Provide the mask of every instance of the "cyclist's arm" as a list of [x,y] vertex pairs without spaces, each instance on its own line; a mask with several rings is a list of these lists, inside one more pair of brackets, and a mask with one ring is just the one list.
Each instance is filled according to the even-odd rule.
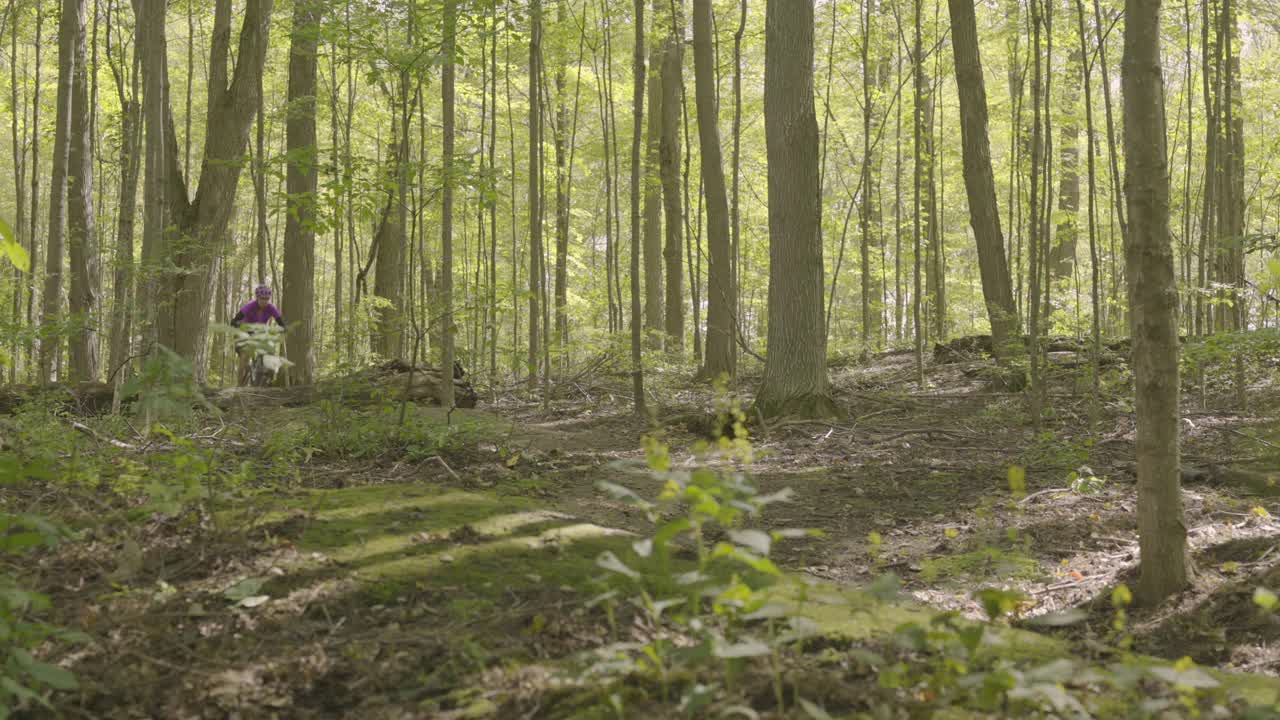
[[242,323],[244,319],[244,315],[243,311],[238,311],[232,319],[230,323],[232,327],[238,327]]

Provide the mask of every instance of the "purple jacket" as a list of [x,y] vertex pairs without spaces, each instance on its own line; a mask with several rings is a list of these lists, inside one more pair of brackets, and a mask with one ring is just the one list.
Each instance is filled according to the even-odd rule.
[[283,327],[286,325],[281,314],[274,304],[267,303],[265,307],[260,307],[259,303],[255,300],[241,307],[231,322],[232,326],[238,326],[242,323],[257,324],[267,324],[273,319]]

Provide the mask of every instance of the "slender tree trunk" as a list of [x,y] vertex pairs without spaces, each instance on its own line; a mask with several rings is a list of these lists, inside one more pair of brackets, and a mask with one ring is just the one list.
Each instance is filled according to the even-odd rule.
[[960,120],[963,150],[964,173],[971,223],[975,238],[985,303],[992,330],[993,348],[997,359],[1005,359],[1016,350],[1010,345],[1017,342],[1017,314],[1001,231],[988,134],[988,114],[973,0],[949,0],[953,49],[960,106]]
[[540,80],[541,76],[542,0],[530,0],[530,24],[528,94],[529,102],[528,124],[529,140],[529,167],[528,190],[529,214],[529,345],[526,365],[529,389],[536,387],[538,376],[539,351],[541,342],[539,301],[541,294],[542,219],[541,180],[542,129]]
[[63,334],[56,329],[61,321],[62,274],[65,257],[64,244],[66,224],[67,176],[73,106],[72,86],[77,62],[76,44],[83,18],[80,6],[81,0],[62,0],[59,28],[59,58],[55,132],[52,150],[52,161],[48,231],[41,325],[46,333],[40,345],[39,379],[44,382],[53,382]]
[[[11,20],[10,70],[11,130],[12,150],[14,161],[15,219],[15,242],[29,249],[34,240],[32,236],[30,243],[24,242],[29,236],[26,225],[25,172],[27,166],[26,143],[26,109],[19,94],[22,87],[19,83],[18,52],[18,10],[16,0],[10,0],[8,10]],[[22,321],[24,295],[23,288],[28,282],[27,273],[34,271],[34,266],[23,270],[14,266],[13,273],[12,321],[15,327],[20,326]],[[17,382],[18,364],[22,342],[19,333],[14,332],[11,339],[10,352],[9,383],[13,384]],[[23,127],[18,126],[21,114]],[[39,171],[33,168],[33,174]]]
[[664,335],[662,232],[662,194],[660,158],[661,123],[662,117],[661,98],[662,84],[661,69],[663,53],[660,43],[653,43],[650,52],[650,66],[647,78],[649,102],[644,171],[644,318],[648,344],[651,349],[662,350]]
[[870,248],[873,242],[871,220],[872,211],[871,182],[874,147],[873,142],[873,91],[874,83],[870,58],[875,0],[863,0],[861,24],[862,28],[861,57],[863,89],[862,117],[863,123],[863,153],[860,184],[861,196],[858,201],[859,206],[861,293],[861,342],[863,358],[868,355],[874,334],[871,306],[871,271]]
[[1091,325],[1092,352],[1091,357],[1091,373],[1094,392],[1091,411],[1095,422],[1100,415],[1101,389],[1100,363],[1101,355],[1101,333],[1100,258],[1097,237],[1097,211],[1096,130],[1094,118],[1092,84],[1092,62],[1088,61],[1088,48],[1084,0],[1075,0],[1077,12],[1077,29],[1080,42],[1080,56],[1087,59],[1083,63],[1083,87],[1085,106],[1086,133],[1087,195],[1087,222],[1091,271],[1090,275]]
[[320,7],[312,0],[294,0],[288,72],[287,155],[287,211],[284,245],[284,280],[283,309],[291,324],[289,351],[293,362],[292,378],[299,384],[312,384],[316,366],[314,347],[315,301],[315,250],[317,191],[319,157],[316,128],[316,79]]
[[[26,321],[28,327],[36,327],[35,309],[38,301],[38,284],[36,276],[41,260],[38,228],[41,166],[40,155],[40,119],[43,46],[44,3],[36,3],[34,78],[33,83],[31,119],[31,160],[30,211],[29,215],[30,229],[28,235],[29,241],[31,277],[28,287]],[[40,346],[41,342],[28,345],[25,354],[25,365],[30,368],[35,365],[34,348]],[[44,380],[37,367],[37,380]]]
[[113,308],[107,369],[108,380],[122,383],[127,374],[121,369],[131,354],[134,312],[130,309],[134,278],[134,245],[136,205],[141,155],[142,121],[139,86],[139,60],[137,52],[133,53],[129,77],[130,89],[126,91],[124,59],[112,57],[111,28],[108,22],[107,37],[107,55],[116,82],[117,96],[121,109],[120,196],[119,209],[116,219],[116,252],[113,282]]
[[925,209],[922,200],[924,181],[925,148],[923,135],[925,131],[925,106],[926,102],[923,60],[922,15],[922,0],[913,0],[914,38],[912,56],[914,87],[913,126],[913,262],[914,282],[913,305],[913,324],[915,344],[915,364],[917,385],[922,389],[925,384],[924,359],[924,326],[922,320],[922,297],[923,293],[921,272],[922,256],[922,228],[921,217]]
[[146,313],[143,323],[148,344],[160,341],[161,260],[165,252],[165,236],[169,213],[165,169],[169,163],[165,156],[172,142],[165,121],[165,110],[168,104],[168,87],[165,68],[166,56],[165,20],[167,3],[162,0],[137,0],[134,5],[138,26],[137,52],[140,56],[144,82],[145,166],[143,242],[142,249],[142,279],[137,288],[137,305]]
[[[741,164],[742,106],[742,44],[746,27],[748,7],[748,0],[740,0],[739,22],[734,35],[733,61],[734,65],[733,84],[734,106],[733,115],[731,169],[732,177],[730,191],[731,240],[733,264],[732,285],[741,292],[741,266],[743,258],[741,243],[741,222],[740,199]],[[735,310],[735,331],[741,331],[744,324],[742,301],[739,293]]]
[[[566,128],[568,121],[568,111],[565,100],[566,88],[566,61],[558,63],[554,77],[556,100],[556,119],[554,136],[556,169],[556,240],[554,273],[555,329],[558,348],[562,351],[566,349],[569,337],[568,316],[567,265],[571,211]],[[567,21],[568,0],[560,0],[557,4],[557,15],[559,26],[564,27]]]
[[662,94],[659,103],[661,111],[661,135],[659,145],[660,171],[665,219],[665,232],[663,252],[665,271],[665,312],[664,325],[667,349],[677,355],[683,355],[685,344],[684,310],[683,251],[684,210],[680,180],[681,149],[679,127],[681,113],[680,94],[682,83],[682,52],[680,40],[674,29],[664,43],[662,70]]
[[453,213],[455,185],[454,168],[456,111],[455,96],[457,9],[455,0],[443,0],[442,47],[443,60],[441,89],[443,122],[442,156],[441,255],[441,281],[440,294],[443,302],[441,328],[441,372],[447,380],[440,383],[440,404],[446,408],[454,408],[455,402],[453,382],[447,381],[453,371],[455,360],[455,341],[453,283]]
[[640,258],[642,241],[641,232],[642,210],[641,183],[643,174],[641,165],[644,124],[644,102],[646,83],[644,22],[645,0],[635,0],[633,64],[633,85],[630,195],[631,214],[630,221],[630,330],[634,409],[637,415],[643,417],[645,413],[645,404],[642,362],[642,328],[641,267]]
[[[491,382],[497,379],[498,313],[497,302],[497,189],[495,185],[492,189],[493,198],[488,201],[490,232],[490,245],[489,249],[491,274],[489,286],[488,319],[490,338],[489,367]],[[489,127],[488,166],[491,177],[496,184],[496,145],[498,117],[497,110],[497,4],[494,3],[490,19],[492,36],[489,51],[490,82],[489,87],[489,104],[492,117]],[[513,257],[512,264],[514,268],[515,262]]]
[[1041,235],[1041,166],[1043,154],[1042,114],[1043,92],[1043,69],[1041,36],[1042,20],[1040,0],[1032,0],[1031,7],[1033,70],[1031,87],[1033,110],[1030,185],[1030,198],[1031,218],[1028,246],[1030,281],[1029,286],[1029,325],[1031,345],[1030,376],[1031,410],[1033,426],[1038,433],[1042,424],[1040,399],[1041,321],[1041,271],[1040,267],[1041,243],[1048,240]]
[[693,13],[695,81],[702,174],[707,211],[709,260],[708,273],[708,312],[706,350],[700,376],[711,381],[723,375],[733,377],[736,371],[735,324],[736,289],[733,285],[727,194],[721,151],[714,73],[714,54],[711,0],[693,0]]
[[97,228],[93,195],[94,190],[92,120],[94,111],[90,101],[90,72],[86,56],[87,27],[86,22],[87,0],[73,0],[75,8],[64,5],[64,13],[71,11],[76,13],[74,45],[75,60],[72,81],[72,101],[67,175],[68,215],[68,249],[70,272],[69,307],[74,324],[69,340],[70,378],[81,381],[93,381],[99,378],[98,306],[101,289]]
[[765,109],[767,151],[770,170],[768,183],[770,242],[769,316],[765,373],[754,407],[763,416],[837,417],[842,413],[831,397],[826,362],[826,334],[823,297],[823,250],[819,232],[822,210],[819,186],[818,126],[814,109],[813,61],[814,51],[814,0],[770,0],[766,10]]
[[1056,283],[1069,280],[1074,272],[1078,233],[1078,216],[1080,205],[1078,96],[1083,55],[1073,49],[1068,53],[1064,81],[1064,107],[1061,113],[1062,121],[1059,131],[1059,173],[1058,210],[1054,241],[1049,250],[1049,270],[1052,280]]
[[1126,0],[1126,26],[1121,80],[1124,100],[1127,204],[1132,225],[1126,248],[1137,427],[1138,518],[1140,551],[1138,601],[1152,606],[1188,585],[1186,534],[1179,483],[1179,396],[1177,298],[1169,224],[1169,178],[1166,150],[1163,83],[1160,50],[1160,0]]

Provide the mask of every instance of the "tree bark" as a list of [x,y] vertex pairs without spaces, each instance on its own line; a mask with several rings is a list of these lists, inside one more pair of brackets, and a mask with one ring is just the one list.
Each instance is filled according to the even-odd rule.
[[72,83],[72,101],[67,175],[68,217],[68,250],[70,270],[69,307],[74,324],[69,337],[70,379],[76,381],[96,381],[99,374],[98,315],[101,287],[100,268],[94,198],[92,118],[94,111],[90,98],[90,71],[86,58],[86,0],[73,0],[75,8],[64,5],[64,14],[69,11],[75,13],[74,64]]
[[642,352],[641,243],[648,240],[641,237],[642,203],[641,182],[644,174],[641,167],[644,124],[644,103],[646,80],[644,22],[645,0],[635,0],[634,9],[633,86],[630,200],[630,329],[634,412],[642,418],[645,414],[645,404],[642,362]]
[[814,49],[814,0],[771,0],[766,8],[765,126],[769,167],[768,182],[770,244],[767,355],[764,376],[754,407],[764,416],[797,415],[805,417],[831,417],[841,415],[831,396],[826,363],[826,339],[823,297],[823,250],[819,232],[822,210],[819,192],[818,128],[814,107],[813,65]]
[[[259,82],[266,59],[273,0],[246,0],[234,69],[230,69],[232,0],[217,0],[211,42],[206,127],[216,130],[206,135],[201,167],[194,197],[189,197],[187,183],[180,164],[172,110],[167,96],[168,78],[164,57],[164,29],[157,28],[143,37],[156,46],[143,51],[152,61],[143,64],[149,90],[153,81],[167,89],[162,93],[163,147],[157,159],[164,163],[154,168],[163,187],[165,221],[174,227],[174,236],[163,247],[165,261],[180,269],[163,283],[165,297],[173,299],[157,306],[159,340],[192,361],[196,379],[203,382],[207,368],[209,311],[216,278],[216,262],[227,239],[226,229],[232,215],[243,156],[260,95]],[[159,2],[154,7],[146,0],[134,0],[136,8],[144,3],[158,16],[150,22],[164,22]]]
[[83,17],[79,7],[81,0],[62,0],[59,27],[58,55],[59,59],[54,141],[51,150],[52,159],[48,229],[45,258],[46,268],[42,298],[41,327],[44,332],[40,345],[39,360],[39,380],[50,383],[54,378],[56,365],[61,346],[62,333],[57,330],[60,323],[66,220],[67,176],[73,106],[72,88],[77,59],[76,44]]
[[316,134],[316,89],[317,57],[320,8],[313,0],[295,0],[289,57],[287,132],[287,211],[284,245],[284,288],[282,305],[291,325],[289,353],[293,362],[292,379],[301,384],[310,384],[314,379],[316,362],[314,348],[315,302],[315,238],[319,155]]
[[949,0],[952,40],[959,98],[965,186],[977,250],[984,299],[992,331],[994,355],[1002,360],[1017,351],[1009,343],[1017,340],[1018,320],[1001,229],[988,134],[988,112],[973,0]]
[[662,81],[661,67],[663,55],[661,45],[655,42],[650,49],[650,68],[647,78],[649,102],[644,173],[644,315],[648,346],[652,349],[662,350],[664,340],[662,238],[662,189],[660,173],[660,147],[662,114],[661,103]]
[[1126,169],[1126,197],[1131,224],[1126,246],[1128,296],[1131,312],[1132,349],[1137,427],[1137,470],[1140,561],[1137,600],[1151,606],[1188,585],[1186,534],[1179,483],[1179,398],[1177,292],[1169,225],[1169,177],[1166,153],[1163,83],[1160,50],[1160,0],[1127,0],[1122,75]]
[[[440,294],[443,302],[442,315],[442,337],[441,368],[446,372],[451,372],[455,362],[455,333],[453,311],[453,213],[455,180],[454,176],[455,130],[456,115],[455,96],[457,9],[455,0],[444,0],[442,50],[443,57],[442,80],[443,131],[442,146],[443,177],[441,217],[441,281]],[[439,402],[443,407],[452,408],[456,403],[453,383],[445,382],[440,384]]]
[[681,155],[680,124],[681,113],[680,92],[682,85],[682,47],[680,39],[673,30],[664,43],[662,62],[661,125],[659,148],[662,195],[665,217],[665,232],[663,254],[665,269],[665,318],[666,348],[674,354],[682,356],[685,346],[683,262],[683,206],[680,176]]
[[1064,81],[1064,109],[1061,114],[1062,124],[1059,130],[1059,164],[1058,219],[1053,243],[1049,251],[1049,271],[1053,280],[1057,282],[1071,279],[1074,272],[1077,247],[1081,188],[1079,169],[1079,127],[1077,110],[1082,60],[1082,55],[1074,49],[1067,56],[1067,71]]
[[736,372],[735,322],[736,290],[733,284],[727,195],[718,124],[711,0],[693,0],[693,40],[695,67],[695,85],[702,174],[707,211],[708,265],[708,307],[706,349],[700,376],[704,379],[713,380],[726,375],[732,378]]
[[134,246],[136,205],[141,159],[142,119],[139,88],[139,58],[136,52],[132,56],[132,67],[129,73],[130,89],[126,92],[122,57],[118,60],[112,56],[111,30],[108,26],[107,37],[107,52],[116,84],[117,94],[121,109],[121,141],[120,164],[121,172],[119,209],[116,220],[116,251],[113,281],[113,307],[107,369],[108,382],[122,383],[127,375],[122,366],[132,354],[133,325],[136,310],[130,300],[133,291],[135,255]]

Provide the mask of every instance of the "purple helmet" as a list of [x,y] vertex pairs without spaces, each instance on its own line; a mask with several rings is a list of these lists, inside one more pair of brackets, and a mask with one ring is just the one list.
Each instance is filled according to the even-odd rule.
[[259,299],[268,300],[272,299],[272,289],[265,285],[260,285],[255,289],[254,294],[255,298]]

